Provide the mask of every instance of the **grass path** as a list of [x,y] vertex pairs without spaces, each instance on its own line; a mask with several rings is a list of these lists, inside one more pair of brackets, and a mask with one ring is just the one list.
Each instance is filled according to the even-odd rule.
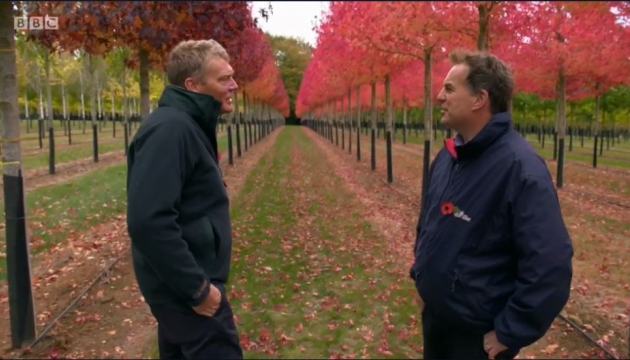
[[252,172],[242,192],[234,203],[234,224],[235,242],[230,295],[246,358],[315,358],[398,357],[418,357],[421,351],[417,308],[411,301],[410,292],[412,284],[400,275],[394,256],[389,256],[389,246],[365,219],[365,210],[355,196],[335,174],[329,162],[302,129],[297,127],[285,129],[278,137],[274,148]]

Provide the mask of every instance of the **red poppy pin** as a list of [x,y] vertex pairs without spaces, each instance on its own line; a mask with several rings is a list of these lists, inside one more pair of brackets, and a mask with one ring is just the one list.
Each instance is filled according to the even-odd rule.
[[449,215],[453,214],[454,209],[454,205],[450,202],[443,202],[441,205],[441,211],[443,215]]

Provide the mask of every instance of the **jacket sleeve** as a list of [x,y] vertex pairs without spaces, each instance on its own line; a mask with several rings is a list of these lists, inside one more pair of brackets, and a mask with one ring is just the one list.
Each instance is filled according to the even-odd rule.
[[531,344],[543,337],[568,300],[572,275],[572,262],[573,250],[572,243],[564,223],[558,198],[551,177],[547,176],[529,176],[522,181],[512,204],[512,234],[518,256],[517,265],[517,277],[515,291],[508,301],[507,305],[495,319],[494,323],[498,341],[510,348],[522,348]]
[[157,273],[160,278],[187,303],[191,306],[196,306],[204,300],[209,291],[209,282],[203,270],[197,264],[186,243],[182,238],[182,232],[177,222],[180,197],[186,173],[191,170],[194,163],[191,153],[186,150],[187,142],[186,135],[189,130],[180,121],[165,121],[154,126],[134,141],[133,154],[133,164],[129,170],[128,179],[128,193],[127,218],[128,230],[133,246],[146,260]]

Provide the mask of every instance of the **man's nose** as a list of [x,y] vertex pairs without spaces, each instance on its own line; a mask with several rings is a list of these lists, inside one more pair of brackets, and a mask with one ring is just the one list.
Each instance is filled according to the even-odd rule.
[[444,92],[442,89],[438,94],[437,98],[436,99],[437,101],[441,103],[445,101],[445,97]]

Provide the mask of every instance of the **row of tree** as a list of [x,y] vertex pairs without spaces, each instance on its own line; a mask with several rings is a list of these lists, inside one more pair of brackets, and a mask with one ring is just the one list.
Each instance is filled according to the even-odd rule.
[[[252,15],[251,4],[247,2],[187,1],[174,2],[158,1],[123,2],[115,1],[82,2],[78,1],[1,1],[0,6],[0,107],[3,177],[5,207],[7,259],[12,346],[20,347],[24,341],[33,340],[35,331],[29,258],[20,143],[20,110],[24,108],[24,116],[34,108],[46,119],[50,151],[50,172],[54,174],[54,113],[68,119],[78,112],[85,114],[89,110],[95,147],[94,161],[98,161],[97,123],[108,111],[104,111],[104,104],[109,100],[115,113],[122,114],[126,132],[132,111],[145,118],[151,110],[151,83],[160,83],[161,74],[151,79],[151,70],[163,74],[167,53],[179,42],[186,39],[215,39],[228,50],[240,89],[237,95],[235,116],[237,140],[239,122],[257,120],[257,137],[266,134],[289,114],[288,98],[268,42]],[[59,30],[26,31],[18,35],[13,27],[14,17],[47,16],[59,17]],[[35,43],[16,50],[16,44],[25,41]],[[79,97],[80,108],[73,106],[72,96]],[[133,72],[137,73],[137,87],[133,87]],[[53,107],[53,87],[58,96]],[[18,71],[17,53],[22,53]],[[20,89],[17,84],[21,81],[26,85]],[[22,107],[17,99],[23,94]],[[260,16],[267,17],[268,13],[264,10]]]
[[[563,186],[564,142],[567,126],[567,101],[574,126],[592,126],[596,142],[602,128],[602,99],[606,99],[609,128],[628,128],[627,86],[629,66],[630,38],[628,23],[630,7],[627,2],[509,2],[505,1],[421,2],[379,2],[333,1],[319,26],[317,44],[301,85],[296,106],[298,116],[317,121],[351,121],[368,112],[374,133],[379,112],[384,113],[388,141],[387,152],[391,154],[391,132],[397,108],[405,115],[412,108],[423,108],[425,136],[425,153],[424,173],[428,173],[434,122],[434,99],[450,66],[446,54],[455,47],[490,51],[509,63],[514,71],[518,94],[511,105],[515,120],[524,124],[549,124],[547,117],[555,113],[555,126],[558,136],[558,163],[557,186]],[[592,116],[579,116],[576,109],[592,108]],[[392,165],[388,160],[388,175]],[[361,122],[353,121],[354,128]]]
[[[96,88],[96,105],[98,114],[113,117],[124,112],[122,99],[127,97],[131,116],[140,114],[140,98],[139,75],[137,71],[130,72],[125,67],[124,58],[128,53],[127,49],[120,47],[100,57],[95,57],[93,75],[90,71],[87,53],[79,51],[75,53],[61,52],[50,53],[48,48],[35,41],[27,41],[27,34],[19,32],[16,36],[17,69],[20,113],[22,119],[47,119],[46,86],[50,84],[52,91],[51,100],[54,115],[62,119],[71,118],[70,114],[78,115],[82,119],[87,119],[90,114],[89,101],[92,85]],[[150,84],[149,93],[150,110],[154,106],[166,81],[164,72],[151,69],[149,73]],[[51,72],[46,76],[47,61]]]
[[[243,113],[243,121],[252,121],[255,113],[269,115],[272,108],[287,116],[289,109],[288,99],[268,41],[252,16],[250,3],[245,3],[187,2],[179,2],[176,7],[167,2],[35,2],[18,2],[14,8],[17,15],[30,16],[51,15],[60,17],[59,30],[41,30],[18,34],[17,43],[19,72],[21,104],[25,118],[34,118],[32,109],[37,109],[40,119],[46,119],[50,150],[49,173],[55,173],[54,136],[54,118],[62,117],[69,128],[71,114],[79,114],[84,122],[89,117],[92,123],[94,144],[94,162],[98,161],[98,140],[97,131],[99,120],[124,119],[126,149],[129,120],[137,117],[144,118],[155,106],[161,90],[166,81],[164,70],[166,56],[172,47],[183,39],[213,37],[225,46],[231,56],[240,90],[236,97],[237,113]],[[128,26],[137,30],[130,33]]]

